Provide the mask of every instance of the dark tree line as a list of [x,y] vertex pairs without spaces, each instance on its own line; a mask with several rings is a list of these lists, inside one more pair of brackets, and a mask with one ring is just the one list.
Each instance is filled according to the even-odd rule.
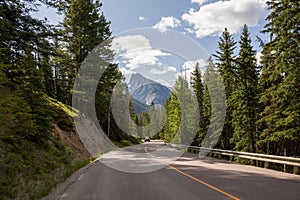
[[[84,1],[80,0],[69,0],[65,1],[55,0],[26,0],[22,1],[12,0],[5,0],[0,2],[0,34],[1,38],[0,45],[0,77],[1,87],[9,88],[22,94],[29,105],[29,118],[33,118],[38,124],[49,124],[47,117],[47,109],[43,107],[45,95],[70,106],[72,102],[73,87],[76,76],[81,65],[85,59],[93,49],[103,42],[109,42],[112,38],[112,34],[110,30],[110,23],[105,17],[101,10],[102,3],[98,1],[88,0]],[[110,100],[115,84],[119,81],[123,81],[122,74],[119,70],[117,65],[112,62],[114,54],[108,47],[102,49],[99,53],[106,60],[111,60],[98,83],[96,95],[96,110],[99,122],[101,126],[107,134],[115,140],[120,140],[123,133],[117,126],[111,114]],[[36,12],[39,8],[39,4],[43,4],[55,8],[65,18],[57,25],[51,25],[45,20],[36,19],[31,16],[31,12]],[[40,137],[38,133],[36,139]]]
[[[90,52],[103,41],[111,39],[110,22],[106,20],[101,11],[101,3],[97,1],[85,0],[0,0],[0,155],[0,199],[38,199],[44,196],[59,182],[88,161],[89,153],[80,145],[74,147],[64,140],[64,136],[68,135],[71,140],[76,140],[75,128],[72,117],[77,114],[72,112],[71,97],[74,92],[73,86],[79,67]],[[120,131],[113,120],[109,120],[110,116],[109,98],[115,83],[121,79],[122,75],[114,63],[109,63],[107,70],[99,81],[98,86],[96,103],[98,118],[101,125],[113,140],[129,139],[127,135]],[[51,25],[45,20],[34,19],[31,13],[39,10],[39,4],[55,7],[64,17],[64,21],[58,25]],[[112,52],[105,49],[101,56],[113,56]]]

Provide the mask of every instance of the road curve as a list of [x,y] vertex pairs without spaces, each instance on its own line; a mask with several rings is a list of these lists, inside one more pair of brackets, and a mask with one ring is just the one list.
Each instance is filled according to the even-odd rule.
[[[149,162],[156,162],[165,166],[157,170],[146,173],[129,173],[116,170],[102,163],[101,159],[95,162],[76,178],[77,179],[63,191],[51,199],[77,200],[82,200],[86,199],[91,200],[142,200],[140,199],[149,200],[172,200],[227,199],[244,199],[283,200],[300,200],[300,176],[249,166],[231,163],[224,161],[211,158],[200,159],[194,154],[186,153],[170,165],[160,159],[156,159],[154,153],[157,149],[162,148],[162,144],[150,143],[152,142],[125,148],[128,152],[149,154],[146,158]],[[118,152],[118,156],[122,157],[122,153]]]

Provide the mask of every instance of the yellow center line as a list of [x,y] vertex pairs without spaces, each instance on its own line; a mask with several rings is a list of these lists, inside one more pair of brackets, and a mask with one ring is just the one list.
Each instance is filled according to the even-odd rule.
[[[218,188],[203,181],[184,172],[174,167],[169,164],[164,162],[157,159],[156,160],[173,170],[193,180],[211,189],[228,197],[234,200],[240,200],[239,198],[232,195]],[[147,150],[147,146],[144,147],[145,152],[149,154],[151,157],[155,158],[155,156],[154,156]]]

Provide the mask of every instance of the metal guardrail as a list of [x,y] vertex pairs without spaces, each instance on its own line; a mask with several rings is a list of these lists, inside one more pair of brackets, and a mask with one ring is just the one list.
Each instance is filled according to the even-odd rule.
[[230,150],[226,150],[207,148],[202,147],[190,146],[185,145],[168,143],[168,145],[174,148],[181,150],[189,151],[190,152],[200,154],[198,153],[203,153],[212,157],[215,157],[216,154],[219,159],[223,156],[227,156],[229,157],[229,161],[234,161],[232,160],[236,157],[248,160],[252,160],[264,162],[263,163],[264,168],[269,168],[269,163],[273,163],[282,164],[284,167],[284,172],[287,172],[287,167],[285,166],[292,166],[293,168],[293,174],[299,174],[300,172],[300,158],[281,156],[270,155],[254,153],[243,152],[239,152]]

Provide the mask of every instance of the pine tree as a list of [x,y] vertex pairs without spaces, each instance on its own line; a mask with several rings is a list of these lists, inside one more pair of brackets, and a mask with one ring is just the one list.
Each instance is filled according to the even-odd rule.
[[203,96],[203,106],[202,104],[203,111],[202,116],[200,119],[203,124],[202,130],[201,131],[199,135],[199,143],[201,146],[205,143],[204,139],[209,127],[211,115],[211,98],[210,93],[208,87],[209,82],[213,75],[215,68],[214,70],[214,66],[211,56],[208,60],[208,64],[205,71],[203,85],[204,85]]
[[178,133],[173,139],[174,142],[183,144],[188,145],[192,143],[196,135],[197,129],[198,131],[199,121],[199,112],[197,102],[198,101],[196,97],[188,86],[188,82],[181,76],[178,76],[178,78],[174,86],[174,87],[173,91],[175,96],[176,96],[180,106],[180,117],[179,115],[180,123]]
[[69,87],[68,82],[69,84],[68,77],[69,72],[72,68],[69,66],[73,64],[71,58],[66,49],[64,49],[62,45],[61,46],[59,40],[56,36],[54,39],[54,50],[53,54],[54,54],[50,59],[51,66],[53,67],[54,71],[54,87],[55,95],[56,99],[64,103],[68,104],[70,100],[70,96],[69,95],[71,91],[70,90],[70,85]]
[[233,129],[232,120],[232,106],[228,100],[232,94],[232,93],[234,89],[236,80],[235,73],[235,62],[234,51],[236,47],[236,43],[226,28],[225,27],[225,31],[222,33],[222,37],[220,37],[220,41],[218,43],[218,51],[216,51],[216,55],[214,55],[217,59],[217,63],[218,71],[220,72],[226,91],[227,102],[226,105],[227,107],[226,118],[220,142],[219,147],[225,149],[231,149],[232,147],[230,144],[230,138],[232,138]]
[[[41,72],[42,80],[42,85],[44,86],[44,90],[47,95],[53,98],[56,98],[55,91],[55,83],[53,67],[51,60],[53,49],[53,45],[52,47],[48,40],[43,40],[39,42],[40,46],[37,50],[36,56],[38,63],[38,67]],[[50,36],[52,37],[48,37],[49,39],[51,38],[52,39],[54,37]]]
[[115,133],[114,134],[112,130],[111,132],[111,126],[112,128],[116,126],[114,120],[112,119],[111,106],[111,101],[110,101],[113,90],[116,84],[120,81],[122,81],[122,73],[118,70],[118,65],[114,64],[110,64],[107,69],[102,75],[98,83],[95,98],[95,102],[96,110],[98,118],[100,125],[108,135],[118,134],[117,132]]
[[199,63],[196,63],[195,69],[191,74],[191,84],[194,92],[197,98],[198,102],[199,110],[201,114],[202,109],[203,99],[203,85],[201,71],[199,65]]
[[[63,84],[58,85],[57,89],[63,89],[67,95],[67,103],[71,104],[71,99],[72,93],[80,94],[75,104],[84,105],[94,101],[91,100],[94,94],[90,94],[91,91],[87,91],[92,85],[97,84],[97,88],[95,98],[95,105],[98,118],[100,125],[110,138],[111,136],[114,141],[120,139],[118,135],[119,131],[115,122],[112,117],[111,104],[110,100],[114,87],[118,81],[122,81],[122,75],[117,65],[112,63],[113,56],[113,52],[108,48],[111,41],[111,32],[109,28],[110,22],[106,20],[106,19],[101,11],[102,4],[98,1],[94,2],[91,0],[81,1],[83,0],[69,0],[64,3],[61,8],[65,11],[65,17],[62,24],[62,28],[59,32],[60,37],[62,37],[62,42],[60,42],[63,46],[59,53],[66,55],[64,59],[59,59],[59,62],[57,66],[58,71],[58,75],[62,79],[58,80]],[[89,65],[107,67],[99,80],[90,79],[94,74],[89,77],[88,74],[77,74],[80,67],[86,58],[88,59]],[[80,79],[80,86],[73,91],[74,83],[76,77]],[[88,115],[89,111],[86,109],[92,105],[87,106],[81,106],[81,112]],[[93,73],[93,68],[88,73]],[[65,62],[67,59],[68,63]],[[81,90],[82,87],[84,91]]]
[[[0,62],[0,85],[4,85],[8,83],[8,78],[5,72],[7,71],[7,68],[9,68],[9,65],[4,63],[4,62],[1,58]],[[5,57],[5,49],[3,48],[1,49],[0,50],[0,57],[2,58]]]
[[170,96],[165,105],[166,115],[167,113],[167,118],[163,129],[161,138],[166,141],[170,142],[175,136],[178,133],[180,125],[180,115],[181,117],[180,103],[177,98],[173,91],[170,94]]
[[204,76],[204,86],[205,86],[203,102],[203,135],[201,135],[202,139],[201,146],[209,148],[217,146],[221,136],[223,128],[225,116],[226,116],[226,106],[225,101],[226,97],[225,90],[224,86],[222,82],[222,78],[220,74],[216,68],[213,62],[211,56],[208,60],[208,64]]
[[[48,117],[50,112],[45,102],[44,96],[51,93],[51,82],[53,81],[52,70],[48,58],[51,53],[51,46],[48,41],[52,36],[51,29],[44,21],[35,19],[32,17],[30,12],[34,10],[34,2],[29,0],[19,1],[11,0],[13,1],[0,1],[0,16],[1,20],[0,25],[0,33],[1,37],[0,46],[1,52],[6,56],[0,57],[1,69],[2,73],[6,75],[4,77],[6,87],[11,89],[12,93],[16,93],[23,96],[24,99],[19,101],[25,101],[28,106],[23,114],[29,121],[33,121],[37,128],[35,128],[27,139],[29,139],[35,142],[41,142],[50,137],[50,132],[52,128],[51,122]],[[26,117],[27,113],[30,117]]]
[[204,87],[203,85],[201,72],[199,67],[199,63],[197,63],[195,67],[195,69],[191,74],[191,83],[193,90],[193,91],[197,98],[198,103],[199,117],[200,121],[199,124],[199,128],[197,132],[197,136],[194,141],[192,145],[200,145],[203,138],[204,133],[204,128],[203,109],[203,97]]
[[270,41],[265,44],[262,54],[262,75],[261,77],[262,93],[260,100],[263,108],[260,117],[259,124],[262,131],[259,143],[263,152],[267,153],[289,155],[299,155],[300,151],[299,145],[300,143],[300,98],[300,69],[299,65],[300,61],[300,35],[299,30],[300,22],[299,20],[300,6],[298,1],[286,0],[288,1],[267,1],[268,7],[271,12],[267,18],[268,22],[263,32],[270,34]]
[[1,20],[0,27],[0,37],[1,35],[0,48],[5,52],[5,56],[1,56],[0,60],[6,67],[1,70],[6,74],[6,76],[16,88],[32,90],[33,89],[37,92],[46,92],[45,87],[46,82],[42,80],[46,77],[43,75],[46,70],[51,70],[51,66],[42,65],[40,57],[48,57],[50,53],[49,51],[50,47],[47,41],[51,35],[49,28],[43,21],[32,18],[30,14],[33,9],[32,1],[14,1],[2,1],[0,4],[0,16]]
[[[71,60],[67,69],[69,70],[64,70],[67,78],[68,84],[67,83],[68,88],[66,92],[69,94],[68,103],[71,103],[71,94],[76,76],[80,66],[89,53],[98,45],[109,39],[111,37],[111,33],[109,28],[110,22],[107,21],[103,14],[104,13],[100,14],[102,4],[97,0],[94,4],[92,0],[81,1],[83,0],[70,0],[65,3],[64,7],[65,11],[65,17],[63,23],[61,24],[63,28],[59,32],[60,35]],[[106,57],[112,57],[112,51],[103,52],[103,50],[101,56]]]
[[[138,123],[138,116],[135,110],[134,111],[133,102],[132,96],[129,101],[129,116],[130,118],[133,122],[134,123],[132,127],[129,127],[130,133],[132,135],[138,138],[139,137],[136,126]],[[128,95],[129,93],[127,89]]]
[[211,101],[208,87],[206,82],[204,80],[204,87],[203,104],[203,109],[202,118],[200,118],[201,122],[202,124],[203,122],[203,127],[199,135],[198,143],[201,147],[202,146],[205,136],[209,127],[211,114]]
[[257,140],[256,127],[257,116],[258,106],[258,70],[256,66],[255,52],[251,44],[250,34],[246,25],[244,25],[243,31],[240,40],[240,48],[239,55],[237,59],[236,72],[237,84],[230,98],[231,103],[233,106],[232,118],[232,122],[234,127],[234,134],[231,140],[236,150],[241,151],[255,152],[255,145]]

